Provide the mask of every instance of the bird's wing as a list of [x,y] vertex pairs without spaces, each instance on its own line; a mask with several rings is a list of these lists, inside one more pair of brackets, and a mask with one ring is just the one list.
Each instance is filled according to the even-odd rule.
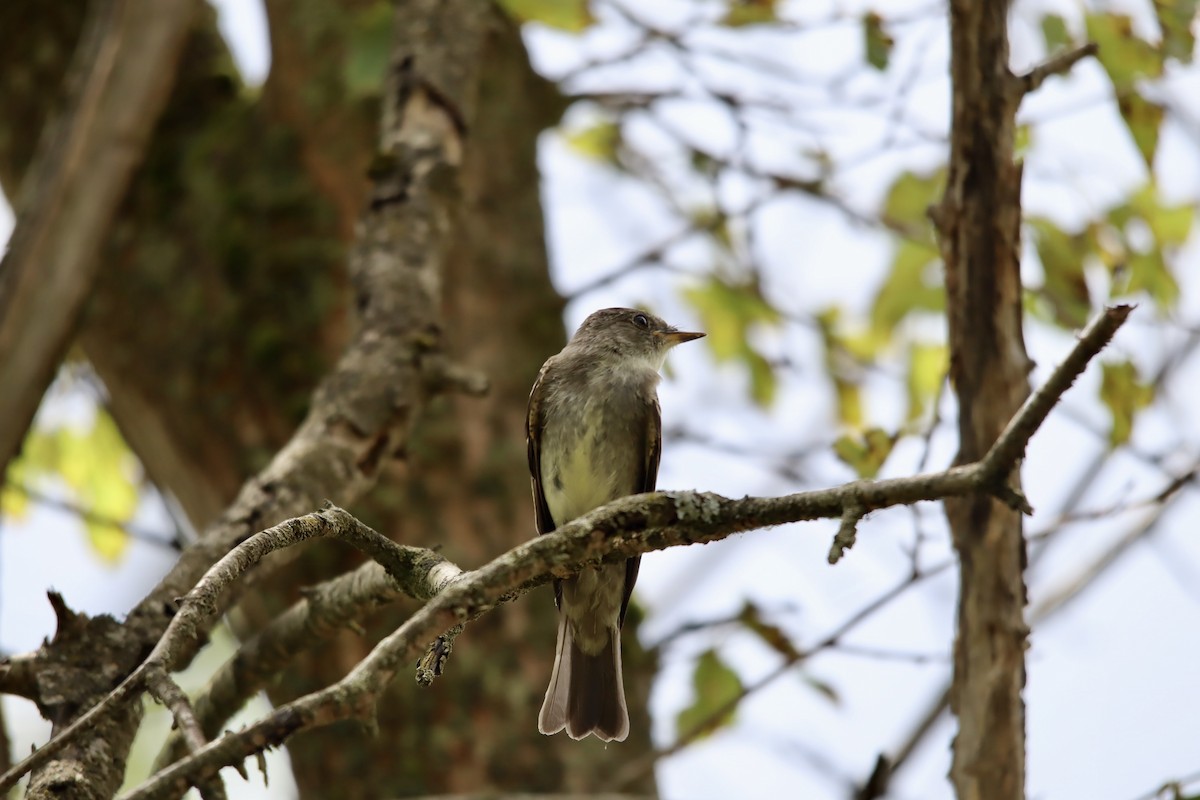
[[[661,421],[661,411],[656,392],[652,388],[647,404],[645,427],[644,450],[646,455],[638,482],[634,489],[635,494],[655,491],[660,460],[662,442]],[[619,621],[619,625],[623,623],[633,589],[637,579],[641,557],[637,556],[627,560],[625,582]]]
[[[541,452],[539,444],[543,425],[542,412],[543,384],[549,361],[541,369],[531,391],[527,409],[527,453],[531,479],[537,531],[539,535],[555,531],[556,525],[550,513],[543,489],[541,474]],[[553,581],[556,606],[561,607],[562,590],[560,580]]]
[[554,531],[556,526],[548,507],[543,489],[541,475],[541,453],[539,444],[543,425],[542,413],[542,386],[548,367],[544,364],[531,391],[527,411],[527,453],[532,485],[537,530],[540,535]]

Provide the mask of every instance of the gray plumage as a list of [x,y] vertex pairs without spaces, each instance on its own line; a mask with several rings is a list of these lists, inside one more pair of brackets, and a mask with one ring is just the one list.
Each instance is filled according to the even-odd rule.
[[[528,450],[538,532],[543,534],[621,496],[655,490],[661,444],[661,420],[656,390],[661,368],[670,347],[704,335],[677,331],[653,315],[634,309],[612,308],[590,314],[565,348],[545,362],[531,393],[528,412]],[[623,563],[585,569],[576,577],[555,582],[555,599],[560,611],[555,665],[539,719],[539,730],[546,735],[565,730],[573,740],[592,734],[605,741],[623,741],[629,733],[629,720],[622,679],[620,631],[641,560],[634,557]]]

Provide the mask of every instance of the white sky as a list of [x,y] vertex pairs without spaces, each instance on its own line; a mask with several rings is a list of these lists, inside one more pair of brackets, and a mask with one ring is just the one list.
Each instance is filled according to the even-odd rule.
[[[1200,508],[1191,495],[1178,501],[1159,534],[1136,549],[1076,604],[1033,633],[1027,686],[1029,797],[1135,798],[1168,779],[1200,769],[1194,731],[1200,708],[1194,669],[1200,655],[1200,544],[1190,523]],[[857,644],[931,656],[927,663],[876,660],[834,652],[823,654],[745,702],[735,726],[665,762],[659,768],[660,791],[667,800],[738,797],[846,798],[839,776],[861,782],[880,751],[892,752],[947,678],[956,584],[950,571],[913,590],[847,638]],[[812,644],[905,575],[913,521],[908,511],[874,513],[860,528],[859,544],[834,568],[824,560],[836,522],[796,525],[646,557],[638,597],[651,613],[642,635],[650,644],[685,622],[726,616],[750,597],[767,609],[793,609],[775,619],[802,644]],[[0,531],[0,647],[9,652],[30,649],[53,629],[44,590],[56,585],[76,608],[122,614],[170,564],[170,552],[136,541],[119,565],[103,565],[87,552],[78,523],[59,512],[40,508],[23,524]],[[834,435],[833,407],[821,374],[819,345],[810,331],[790,328],[762,335],[762,347],[792,356],[802,368],[782,376],[778,402],[767,412],[746,407],[744,374],[738,367],[715,365],[702,345],[677,350],[661,392],[665,425],[710,429],[715,437],[770,454]],[[1070,223],[1082,219],[1143,178],[1140,160],[1109,104],[1084,100],[1104,95],[1104,75],[1085,62],[1067,80],[1052,80],[1022,108],[1023,119],[1042,120],[1026,164],[1025,209]],[[674,230],[672,213],[647,191],[574,154],[556,133],[547,133],[541,151],[548,236],[556,284],[568,294]],[[890,248],[883,236],[846,226],[844,216],[815,200],[777,202],[760,220],[759,245],[770,296],[795,314],[811,314],[834,302],[861,313],[888,264]],[[1108,418],[1096,402],[1098,370],[1085,374],[1031,446],[1024,472],[1027,494],[1040,513],[1027,528],[1044,528],[1079,466],[1098,446],[1072,416],[1106,428]],[[778,657],[743,632],[721,631],[684,640],[668,651],[652,699],[655,743],[672,743],[675,716],[691,699],[691,659],[713,644],[748,682],[771,671]],[[804,489],[749,460],[678,441],[665,450],[659,487],[709,489],[726,495],[777,494]],[[898,32],[894,71],[920,75],[902,108],[912,130],[945,131],[945,23],[936,20]],[[817,93],[804,101],[823,133],[764,135],[753,140],[755,157],[778,169],[799,153],[796,137],[812,136],[839,154],[876,146],[888,127],[870,114],[839,115]],[[568,329],[597,306],[650,302],[674,323],[695,324],[676,275],[646,269],[570,303]],[[1200,366],[1186,366],[1161,410],[1139,420],[1134,443],[1147,452],[1185,443],[1175,460],[1198,456],[1200,423],[1192,411]],[[1134,512],[1080,528],[1058,542],[1029,575],[1033,607],[1133,523]],[[855,26],[832,27],[788,47],[767,36],[754,45],[819,78],[859,59]],[[872,209],[898,168],[938,164],[943,148],[918,142],[843,175],[834,187],[857,208]],[[526,35],[537,67],[553,76],[583,57],[619,48],[628,35],[610,21],[580,39],[533,28]],[[260,3],[220,0],[221,25],[248,80],[260,82],[270,64]],[[947,798],[951,724],[944,720],[894,785],[894,798]],[[1158,176],[1169,199],[1194,199],[1200,179],[1196,134],[1170,125],[1163,130]],[[1163,476],[1126,457],[1091,486],[1084,507],[1093,508],[1160,490]],[[1158,325],[1144,306],[1108,353],[1153,368],[1179,329]],[[697,141],[723,151],[732,147],[730,127],[718,112],[683,103],[671,114]],[[1071,337],[1032,323],[1026,333],[1037,384],[1071,346]],[[1180,318],[1200,318],[1200,246],[1195,235],[1175,269],[1185,289]],[[873,380],[869,416],[878,422],[899,418],[903,393],[888,379]],[[922,510],[930,540],[922,547],[922,564],[932,565],[951,555],[940,516],[932,506]],[[1030,65],[1040,56],[1040,38],[1018,20],[1013,27],[1013,63]],[[659,60],[630,73],[639,79],[689,85],[695,76]],[[899,79],[891,73],[857,79],[846,91],[888,100]],[[151,497],[134,521],[144,528],[170,530],[165,509]],[[1200,71],[1192,69],[1169,82],[1177,98],[1200,98]],[[909,442],[888,461],[887,474],[911,473],[921,453]],[[932,468],[948,464],[955,443],[949,429],[934,437]],[[676,254],[679,264],[701,271],[711,263],[704,247],[684,247]],[[834,685],[842,700],[834,706],[803,684],[805,673]],[[271,792],[242,788],[241,797],[292,797],[294,790],[274,772]],[[664,0],[652,7],[662,25],[689,8],[688,1]],[[821,457],[816,475],[829,482],[851,477],[831,456]],[[1074,3],[1024,2],[1016,16],[1046,7],[1077,15]],[[80,414],[67,390],[43,414]],[[8,719],[28,723],[31,708],[5,698]],[[727,185],[721,200],[735,205],[745,199],[747,186]],[[927,3],[873,3],[884,16]],[[815,18],[853,4],[804,4]],[[630,134],[651,146],[655,132],[635,126]],[[27,727],[17,739],[19,749],[43,734]],[[0,205],[0,239],[7,235],[4,208]],[[813,752],[831,761],[813,766]]]

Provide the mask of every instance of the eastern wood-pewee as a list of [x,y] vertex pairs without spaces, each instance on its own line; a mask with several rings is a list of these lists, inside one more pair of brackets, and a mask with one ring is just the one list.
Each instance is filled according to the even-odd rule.
[[[617,498],[655,489],[661,446],[661,418],[656,389],[667,352],[676,345],[705,335],[677,330],[651,314],[634,309],[612,308],[591,313],[564,349],[544,363],[530,395],[527,421],[528,451],[538,533],[543,534]],[[593,734],[603,741],[624,741],[630,728],[622,678],[620,631],[641,560],[633,557],[624,563],[587,568],[573,578],[555,581],[555,598],[559,611],[556,660],[539,719],[539,732],[550,735],[565,729],[573,740]]]

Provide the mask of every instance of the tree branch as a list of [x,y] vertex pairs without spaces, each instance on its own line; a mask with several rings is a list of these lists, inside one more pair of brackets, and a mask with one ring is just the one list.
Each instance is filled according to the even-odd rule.
[[1038,89],[1046,79],[1052,76],[1066,73],[1078,62],[1086,57],[1094,55],[1098,52],[1098,44],[1090,41],[1079,47],[1060,54],[1039,65],[1024,75],[1017,77],[1020,92],[1026,94]]
[[72,97],[64,117],[48,124],[16,205],[17,223],[0,267],[0,386],[6,387],[0,396],[0,482],[17,451],[70,340],[99,264],[96,254],[170,92],[183,43],[195,5],[189,0],[111,0],[96,3],[71,65]]

